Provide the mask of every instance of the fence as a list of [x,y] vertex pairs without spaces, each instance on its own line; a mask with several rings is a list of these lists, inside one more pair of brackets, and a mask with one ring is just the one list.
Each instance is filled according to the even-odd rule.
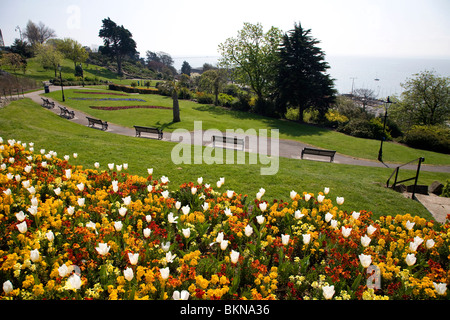
[[[415,199],[415,195],[417,184],[418,178],[420,171],[421,165],[425,160],[425,158],[421,157],[420,157],[402,165],[396,167],[391,175],[388,179],[386,185],[389,189],[389,186],[391,178],[395,175],[394,182],[391,187],[391,188],[395,188],[396,185],[405,182],[409,181],[414,180],[414,182],[412,194],[412,199]],[[398,180],[398,175],[400,168],[413,163],[415,162],[418,161],[417,166],[417,168],[415,176],[410,178],[399,181]]]

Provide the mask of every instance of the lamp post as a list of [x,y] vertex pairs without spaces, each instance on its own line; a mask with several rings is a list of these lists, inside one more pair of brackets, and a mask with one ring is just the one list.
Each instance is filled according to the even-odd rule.
[[382,157],[382,155],[383,151],[382,152],[383,144],[384,140],[385,142],[386,136],[385,132],[386,125],[386,121],[388,116],[387,111],[388,113],[388,105],[392,103],[390,100],[389,96],[388,95],[387,100],[385,103],[385,113],[384,118],[383,133],[383,137],[381,138],[381,142],[379,151],[378,156],[378,160],[381,162],[383,162]]
[[65,98],[63,88],[62,77],[61,72],[62,68],[58,63],[58,68],[60,75],[60,81],[62,93],[62,101],[65,102]]

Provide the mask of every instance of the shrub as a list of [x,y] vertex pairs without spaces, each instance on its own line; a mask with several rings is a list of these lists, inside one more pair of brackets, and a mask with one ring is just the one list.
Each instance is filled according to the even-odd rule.
[[215,98],[213,94],[209,94],[204,92],[197,92],[196,94],[196,98],[198,102],[198,103],[203,104],[213,104]]
[[[360,118],[356,118],[358,119],[353,119],[346,123],[338,127],[338,131],[339,131],[352,136],[363,138],[380,140],[385,136],[383,128],[383,124],[381,122],[379,118],[375,118],[368,120]],[[386,140],[393,140],[389,133],[388,128],[386,130]]]
[[444,197],[450,198],[450,180],[447,180],[445,185],[444,186],[442,190],[442,192],[441,196]]
[[109,90],[121,91],[124,92],[130,93],[149,94],[158,94],[159,92],[159,90],[155,88],[147,88],[149,89],[143,88],[135,88],[128,86],[112,84],[109,85]]
[[404,136],[402,141],[409,146],[415,148],[450,154],[450,129],[448,128],[437,126],[414,126],[406,132]]
[[231,107],[233,101],[237,100],[232,96],[224,93],[220,93],[219,96],[219,105],[226,107]]

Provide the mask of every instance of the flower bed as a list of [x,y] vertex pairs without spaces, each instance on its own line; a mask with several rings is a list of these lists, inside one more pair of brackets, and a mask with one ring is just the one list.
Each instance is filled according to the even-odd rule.
[[128,94],[119,93],[109,92],[105,92],[89,91],[73,91],[74,93],[81,94],[93,94],[108,95],[112,95],[125,96]]
[[327,188],[315,194],[291,192],[289,202],[264,201],[264,189],[259,190],[255,198],[226,189],[224,177],[211,186],[201,179],[181,185],[177,191],[168,192],[168,177],[153,179],[153,170],[149,168],[147,177],[126,174],[127,165],[95,164],[96,169],[87,169],[69,164],[67,155],[62,161],[53,151],[34,152],[34,145],[12,140],[0,141],[0,277],[2,286],[1,299],[448,299],[450,231],[448,222],[443,225],[407,214],[372,219],[370,212],[344,212],[338,208],[345,199],[341,197],[331,198],[332,191]]
[[133,109],[138,108],[157,109],[167,109],[171,110],[173,108],[168,107],[158,106],[147,106],[143,105],[141,106],[113,106],[115,107],[109,106],[89,106],[90,108],[100,110],[106,110],[110,111],[114,110]]
[[145,100],[136,98],[72,98],[72,97],[68,99],[75,100],[79,100],[84,101],[88,100],[103,101],[134,101],[145,102]]

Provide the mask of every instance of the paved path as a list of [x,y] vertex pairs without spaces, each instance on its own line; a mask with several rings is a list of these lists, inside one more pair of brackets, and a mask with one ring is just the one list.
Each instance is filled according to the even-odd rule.
[[[287,158],[297,159],[301,159],[301,150],[305,147],[310,145],[296,141],[283,139],[279,139],[279,156]],[[384,164],[380,162],[364,159],[360,159],[336,153],[333,163],[375,167],[387,167],[395,169],[396,164],[388,163]],[[236,137],[247,139],[245,146],[245,152],[258,153],[257,147],[264,141],[260,141],[259,137],[251,137],[235,134]],[[111,123],[108,123],[108,132],[129,136],[135,136],[135,132],[134,128],[130,128]],[[203,137],[204,132],[195,131],[190,133],[190,141],[194,144],[200,143],[204,146],[212,146],[211,138],[207,139],[194,139],[195,134]],[[437,166],[422,164],[421,170],[426,171],[450,173],[450,165],[446,166]],[[71,121],[87,126],[88,122],[86,118],[88,115],[76,109],[67,108],[75,112],[75,116]],[[40,95],[45,92],[43,90],[25,94],[25,96],[30,98],[38,104],[42,104],[42,100]],[[328,158],[319,156],[305,155],[304,159],[318,161],[329,162]],[[164,141],[172,141],[172,134],[169,132],[164,132]],[[416,170],[417,165],[410,165],[402,167],[405,169]],[[59,108],[48,109],[59,115]],[[272,142],[269,137],[267,143],[269,151]],[[51,91],[59,90],[59,88],[52,86]],[[78,86],[74,87],[66,87],[66,89],[81,88]],[[255,143],[247,143],[251,138]],[[82,90],[89,90],[87,87]],[[60,102],[55,102],[56,105]]]

